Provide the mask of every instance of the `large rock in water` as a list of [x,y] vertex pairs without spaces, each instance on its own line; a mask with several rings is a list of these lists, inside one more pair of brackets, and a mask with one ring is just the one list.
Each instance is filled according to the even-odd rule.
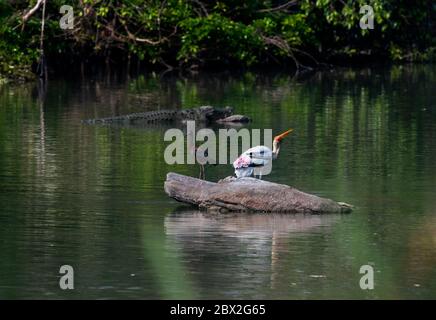
[[276,212],[303,213],[343,213],[350,212],[352,207],[347,204],[305,193],[286,185],[269,182],[249,177],[236,179],[232,177],[227,178],[215,183],[199,179],[170,172],[167,176],[164,187],[166,192],[170,197],[182,202],[192,204],[208,210],[235,211]]

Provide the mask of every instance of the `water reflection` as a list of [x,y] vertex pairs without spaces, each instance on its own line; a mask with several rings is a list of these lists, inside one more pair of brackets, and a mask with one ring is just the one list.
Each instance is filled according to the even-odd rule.
[[[324,236],[330,232],[332,226],[343,216],[339,215],[270,214],[247,213],[223,214],[217,214],[194,210],[179,209],[165,217],[165,232],[167,236],[167,246],[172,248],[176,247],[186,268],[191,269],[200,262],[205,263],[212,254],[215,261],[228,261],[220,267],[215,264],[208,272],[209,279],[208,284],[215,287],[220,287],[222,273],[245,287],[238,290],[239,294],[251,296],[256,293],[260,296],[266,296],[267,292],[256,292],[256,288],[261,284],[274,291],[278,290],[278,284],[287,276],[286,265],[298,249],[298,237],[304,238],[316,234],[320,234]],[[232,297],[232,285],[228,288],[222,288],[222,297]],[[253,279],[246,278],[249,275],[256,275]],[[215,284],[213,279],[220,281]]]
[[240,241],[245,242],[261,241],[274,238],[277,240],[306,234],[312,232],[319,232],[330,226],[340,218],[340,215],[281,214],[243,213],[229,213],[223,214],[194,210],[182,210],[180,209],[165,217],[165,231],[167,236],[177,238],[182,238],[186,240],[196,235],[209,236],[221,235],[227,237],[236,238]]
[[420,289],[419,295],[424,297],[433,295],[432,288],[436,287],[436,231],[436,198],[433,197],[426,216],[421,220],[416,221],[408,243],[407,254],[407,263],[405,266],[405,271],[406,275],[405,280],[408,286]]

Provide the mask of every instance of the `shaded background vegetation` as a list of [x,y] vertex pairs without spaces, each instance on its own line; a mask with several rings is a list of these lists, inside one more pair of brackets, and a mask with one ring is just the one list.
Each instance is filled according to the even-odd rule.
[[[301,67],[329,61],[342,61],[346,58],[356,58],[369,57],[372,61],[379,58],[395,60],[429,60],[434,53],[435,6],[431,0],[416,1],[402,0],[357,1],[307,0],[238,1],[234,0],[213,1],[203,0],[110,0],[106,1],[98,0],[46,0],[45,50],[51,67],[79,60],[156,64],[170,68],[176,67],[249,66],[271,64],[286,65]],[[38,59],[42,11],[41,7],[25,22],[22,18],[38,1],[0,0],[0,74],[22,76]],[[360,15],[359,8],[366,3],[372,5],[375,13],[375,30],[362,30],[359,26]],[[59,26],[60,15],[59,8],[65,4],[73,6],[75,18],[73,30],[62,30]]]

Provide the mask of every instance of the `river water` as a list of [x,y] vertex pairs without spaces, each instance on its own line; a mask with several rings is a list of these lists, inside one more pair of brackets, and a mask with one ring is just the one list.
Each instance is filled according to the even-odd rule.
[[[91,77],[50,80],[45,89],[36,83],[0,86],[0,298],[93,298],[103,299],[126,298],[142,299],[201,298],[316,299],[436,298],[436,67],[429,65],[406,65],[376,69],[349,69],[324,72],[297,78],[283,73],[203,74],[185,76],[149,74],[126,75],[97,73]],[[84,125],[79,120],[148,110],[195,107],[200,105],[233,106],[237,112],[253,118],[247,128],[272,129],[275,134],[294,127],[294,132],[284,141],[281,152],[266,180],[288,184],[307,192],[352,204],[357,208],[350,214],[305,215],[265,214],[209,214],[181,204],[167,197],[162,187],[169,171],[198,176],[198,165],[167,165],[163,157],[167,142],[162,138],[169,125],[154,125],[138,127]],[[60,290],[61,265],[71,265],[74,270],[74,290]],[[206,166],[206,178],[214,181],[232,174],[232,165]],[[362,265],[371,265],[374,272],[374,290],[362,290],[359,285]]]

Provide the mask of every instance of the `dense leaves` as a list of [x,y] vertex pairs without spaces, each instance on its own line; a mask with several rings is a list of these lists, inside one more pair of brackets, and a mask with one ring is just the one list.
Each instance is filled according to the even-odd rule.
[[[237,65],[248,66],[267,63],[292,64],[299,66],[338,57],[357,57],[364,56],[389,58],[395,60],[429,59],[434,46],[435,6],[431,0],[414,2],[407,0],[344,0],[340,1],[330,0],[257,1],[253,0],[240,1],[232,0],[217,1],[201,0],[75,0],[68,3],[74,7],[74,29],[62,30],[59,25],[60,17],[59,8],[66,3],[62,0],[47,0],[45,38],[45,52],[58,60],[89,56],[102,57],[116,61],[122,58],[131,57],[150,63],[185,67],[215,65]],[[38,57],[42,11],[40,7],[25,23],[21,17],[36,5],[37,0],[0,0],[0,74],[13,74],[17,68],[28,68]],[[363,14],[358,11],[364,4],[369,4],[374,8],[375,26],[374,30],[362,29],[358,25]]]

